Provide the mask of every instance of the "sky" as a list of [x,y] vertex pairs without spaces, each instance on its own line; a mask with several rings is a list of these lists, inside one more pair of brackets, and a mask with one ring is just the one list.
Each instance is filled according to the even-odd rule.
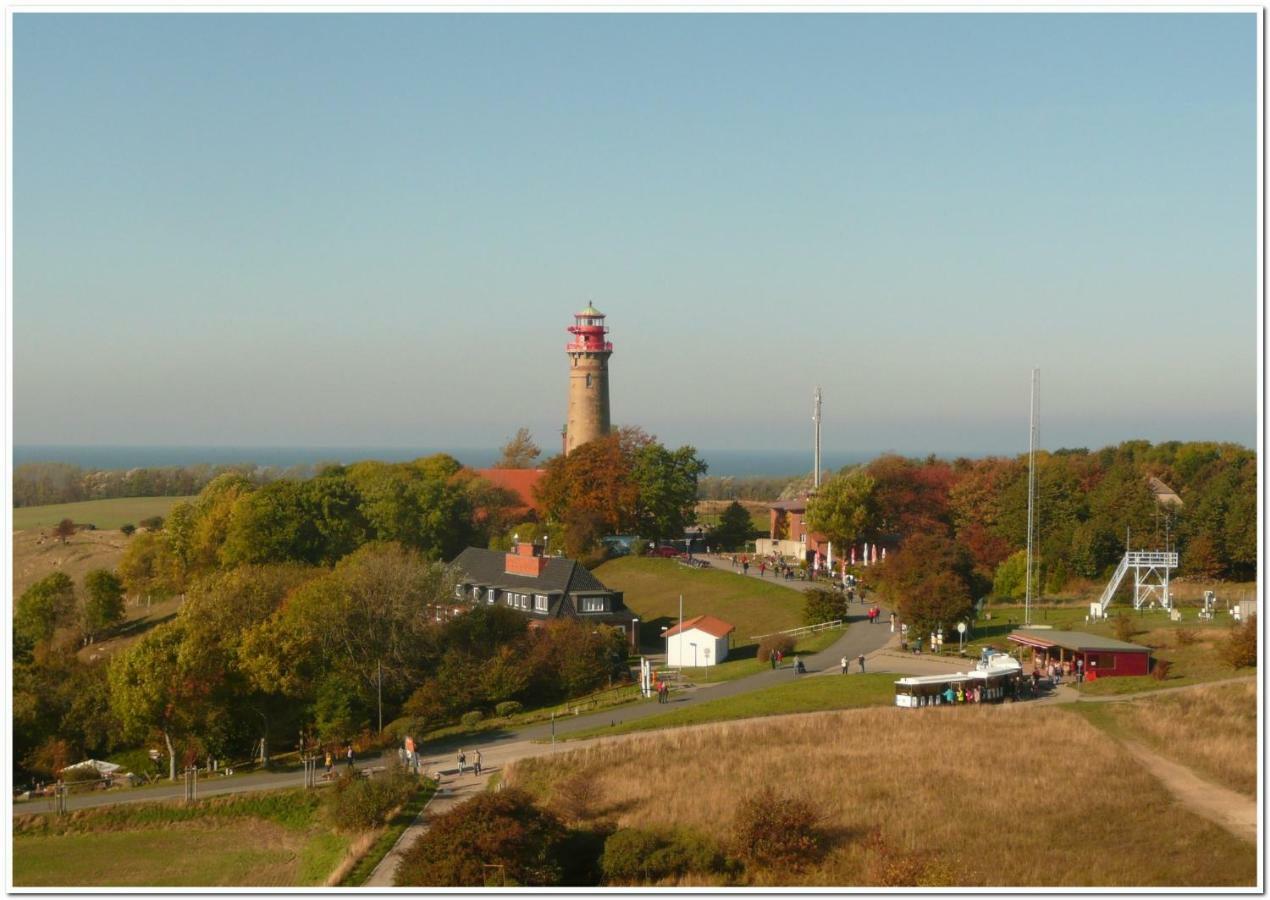
[[589,301],[609,316],[612,417],[675,444],[763,451],[808,446],[813,387],[824,389],[823,445],[840,452],[1013,453],[1027,449],[1030,369],[1040,367],[1040,445],[1097,447],[1125,440],[1257,440],[1256,19],[1254,14],[834,14],[827,15],[51,14],[13,13],[13,431],[15,444],[484,447],[500,444],[522,424],[553,451],[567,410],[566,326]]

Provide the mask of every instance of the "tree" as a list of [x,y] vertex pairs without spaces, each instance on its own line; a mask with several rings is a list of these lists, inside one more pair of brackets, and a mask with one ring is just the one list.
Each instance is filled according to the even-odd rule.
[[503,446],[499,460],[494,464],[494,468],[521,469],[532,468],[536,459],[541,455],[541,450],[532,439],[529,429],[521,426],[509,442]]
[[1257,638],[1256,615],[1250,615],[1245,621],[1232,627],[1228,636],[1218,648],[1223,661],[1235,669],[1257,665]]
[[214,702],[224,674],[208,664],[197,642],[187,642],[184,626],[178,621],[157,626],[128,648],[112,657],[109,665],[110,703],[126,738],[144,740],[154,733],[161,736],[168,751],[170,780],[175,780],[178,748],[189,756],[200,748],[215,746],[223,724],[224,704]]
[[162,530],[164,526],[164,517],[156,515],[140,520],[139,525],[148,531],[153,532]]
[[162,534],[147,530],[130,541],[119,563],[117,571],[127,592],[137,597],[167,597],[178,590],[177,564]]
[[120,526],[120,530],[126,538],[130,538],[136,531],[136,526],[131,523],[126,523]]
[[65,573],[56,572],[33,584],[18,598],[13,625],[14,629],[15,652],[23,654],[28,654],[37,642],[50,642],[57,628],[70,624],[75,608],[75,597],[73,581]]
[[875,507],[872,495],[876,481],[862,469],[856,469],[828,479],[808,502],[805,520],[809,531],[822,534],[831,542],[841,547],[850,546],[869,533],[874,523]]
[[997,567],[993,582],[993,593],[998,597],[1014,599],[1020,599],[1024,597],[1026,584],[1027,555],[1026,550],[1018,550]]
[[971,608],[972,562],[966,549],[949,538],[936,534],[918,534],[913,536],[895,553],[891,554],[882,568],[881,593],[899,609],[902,620],[916,627],[918,634],[938,625],[949,626],[968,614]]
[[708,542],[711,547],[723,550],[734,550],[743,548],[753,528],[748,510],[737,501],[733,501],[720,515],[719,523],[708,532]]
[[694,522],[698,479],[707,471],[707,464],[696,455],[695,448],[687,445],[672,451],[656,442],[639,447],[634,454],[631,471],[638,497],[635,519],[636,529],[641,536],[654,540],[681,537],[686,526]]
[[82,622],[85,633],[91,637],[111,627],[121,621],[124,616],[124,590],[121,580],[112,572],[103,568],[88,572],[84,580],[85,595],[81,611]]
[[72,519],[65,518],[57,523],[53,530],[54,535],[60,538],[63,544],[67,543],[69,538],[74,535],[76,531],[76,527]]

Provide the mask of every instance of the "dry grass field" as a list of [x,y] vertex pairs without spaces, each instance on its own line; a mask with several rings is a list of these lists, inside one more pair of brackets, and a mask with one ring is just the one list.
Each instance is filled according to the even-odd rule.
[[832,849],[821,862],[800,872],[768,873],[758,883],[842,886],[879,885],[1056,886],[1188,886],[1255,885],[1256,849],[1181,808],[1157,780],[1128,757],[1113,737],[1059,708],[1007,706],[918,710],[871,709],[784,717],[779,720],[726,723],[613,739],[546,758],[519,761],[509,768],[505,780],[546,798],[592,784],[591,818],[613,820],[620,826],[696,828],[725,842],[737,805],[763,785],[811,800],[819,807]]
[[57,571],[66,572],[79,587],[86,572],[99,568],[114,569],[122,557],[128,540],[120,531],[79,531],[64,544],[58,539],[42,535],[39,529],[13,532],[13,579],[14,597],[18,596],[35,582]]
[[[1099,704],[1097,709],[1089,711],[1103,719],[1113,733],[1141,741],[1159,753],[1185,765],[1215,782],[1252,797],[1256,795],[1257,777],[1256,730],[1257,726],[1257,684],[1251,682],[1229,685],[1211,685],[1184,692],[1143,698],[1127,702]],[[1080,704],[1082,713],[1091,704]]]

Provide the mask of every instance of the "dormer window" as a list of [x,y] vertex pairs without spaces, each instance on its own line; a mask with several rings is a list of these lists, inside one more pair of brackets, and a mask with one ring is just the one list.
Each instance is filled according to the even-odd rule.
[[605,612],[607,605],[607,599],[604,597],[581,597],[581,611],[585,613]]

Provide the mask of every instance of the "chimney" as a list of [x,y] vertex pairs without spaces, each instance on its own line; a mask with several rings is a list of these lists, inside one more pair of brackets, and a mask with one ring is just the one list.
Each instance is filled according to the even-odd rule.
[[533,577],[538,577],[546,567],[547,561],[542,555],[542,547],[530,542],[518,542],[514,551],[506,554],[505,561],[505,573]]

